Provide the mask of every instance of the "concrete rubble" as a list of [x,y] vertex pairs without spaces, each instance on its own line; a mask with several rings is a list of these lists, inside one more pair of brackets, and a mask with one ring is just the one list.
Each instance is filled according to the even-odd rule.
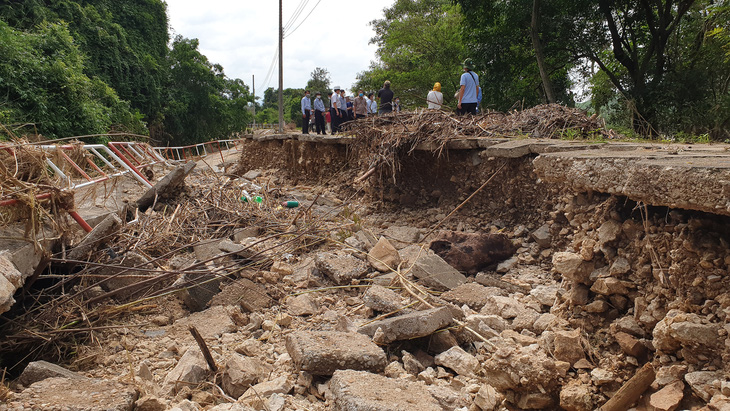
[[[631,380],[648,363],[657,373],[629,402],[635,410],[721,410],[730,408],[730,286],[726,210],[719,196],[694,202],[685,183],[677,201],[661,190],[639,196],[636,180],[617,187],[594,169],[606,163],[617,175],[628,176],[623,168],[640,169],[641,179],[648,179],[656,164],[633,164],[634,152],[597,159],[590,146],[568,156],[562,143],[494,141],[474,143],[492,154],[453,154],[471,169],[444,167],[439,186],[414,189],[388,182],[380,195],[392,202],[409,201],[410,206],[391,211],[367,205],[342,211],[342,202],[321,186],[318,193],[301,183],[295,188],[313,207],[296,222],[296,209],[282,219],[292,230],[310,223],[312,215],[330,215],[338,226],[295,252],[280,252],[272,245],[295,237],[288,231],[272,240],[261,226],[191,246],[181,258],[157,259],[127,252],[127,268],[146,268],[102,285],[103,291],[114,291],[154,274],[181,271],[159,287],[182,286],[95,335],[99,344],[81,348],[78,355],[58,364],[33,361],[13,381],[0,411],[27,408],[174,410],[467,410],[561,409],[579,411],[595,410],[632,388]],[[449,222],[436,237],[428,231],[454,208],[450,198],[463,199],[472,192],[459,183],[471,172],[487,178],[498,167],[490,156],[503,154],[511,171],[473,210]],[[27,273],[5,253],[0,254],[0,311],[10,309]],[[246,173],[249,183],[286,184],[277,167]],[[102,243],[93,232],[69,254],[82,259]],[[192,326],[199,332],[218,370],[214,371],[190,331]],[[107,232],[122,223],[116,214],[96,227]],[[652,209],[631,198],[651,199],[670,208]],[[189,167],[178,172],[178,180],[196,176]],[[299,151],[311,150],[314,142],[297,141]],[[673,207],[692,203],[692,214]],[[701,214],[711,208],[721,210],[717,215]],[[337,154],[337,144],[324,151]],[[420,164],[404,164],[412,172]],[[121,301],[137,294],[119,295]]]

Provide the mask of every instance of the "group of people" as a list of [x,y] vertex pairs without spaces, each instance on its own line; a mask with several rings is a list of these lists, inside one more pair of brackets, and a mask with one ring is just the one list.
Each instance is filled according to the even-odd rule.
[[[352,99],[345,95],[345,90],[338,86],[334,87],[333,93],[329,94],[329,109],[326,108],[320,92],[316,92],[313,105],[310,96],[310,91],[306,90],[301,102],[301,111],[303,120],[302,133],[309,134],[312,113],[314,114],[313,123],[317,134],[327,134],[326,124],[331,123],[331,133],[335,134],[340,131],[341,124],[348,121],[386,113],[401,111],[400,99],[396,97],[390,87],[390,81],[385,81],[382,89],[378,91],[377,96],[379,103],[375,101],[375,93],[369,93],[366,98],[363,90],[358,90],[357,96]],[[468,59],[463,62],[463,73],[460,79],[460,88],[454,96],[457,100],[457,115],[476,114],[481,94],[478,75],[473,72],[473,62]],[[427,95],[428,109],[440,109],[443,104],[443,96],[440,83],[436,82],[433,88]]]

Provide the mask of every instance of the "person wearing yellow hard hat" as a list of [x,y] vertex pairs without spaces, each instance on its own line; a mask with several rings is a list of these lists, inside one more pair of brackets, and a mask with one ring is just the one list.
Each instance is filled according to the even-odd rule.
[[436,82],[432,90],[428,93],[427,97],[428,109],[440,109],[443,102],[443,95],[441,91],[441,84],[438,82]]

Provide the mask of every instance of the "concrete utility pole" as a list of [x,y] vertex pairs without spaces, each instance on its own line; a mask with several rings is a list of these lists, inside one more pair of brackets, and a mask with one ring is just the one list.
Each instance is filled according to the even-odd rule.
[[283,110],[283,45],[283,0],[279,0],[279,86],[278,99],[279,119],[279,123],[278,132],[283,134],[283,123],[284,119]]
[[256,114],[256,105],[255,86],[255,75],[252,75],[252,81],[253,97],[254,101],[253,102],[253,122],[254,128],[255,130],[256,122],[255,116]]

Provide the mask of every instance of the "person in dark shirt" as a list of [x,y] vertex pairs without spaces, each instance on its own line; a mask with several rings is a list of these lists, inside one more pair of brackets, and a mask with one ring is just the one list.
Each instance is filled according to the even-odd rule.
[[390,88],[391,82],[387,80],[384,83],[384,84],[382,89],[378,91],[377,97],[378,97],[380,103],[379,110],[379,114],[383,115],[381,114],[392,112],[392,103],[394,92]]

